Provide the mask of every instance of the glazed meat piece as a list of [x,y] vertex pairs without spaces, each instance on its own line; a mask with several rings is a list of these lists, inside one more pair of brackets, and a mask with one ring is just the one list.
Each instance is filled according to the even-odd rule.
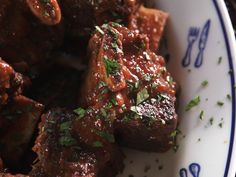
[[21,74],[17,73],[13,70],[13,68],[0,58],[0,110],[3,105],[7,104],[7,103],[12,97],[20,94],[22,90],[21,91],[21,87],[23,84],[23,78]]
[[[14,1],[12,0],[2,0],[0,6],[0,45],[0,56],[6,59],[6,63],[7,62],[17,71],[23,73],[33,72],[36,68],[45,67],[46,60],[50,52],[56,47],[61,44],[63,37],[63,25],[49,26],[43,24],[34,16],[29,7],[30,2],[27,4],[25,0]],[[50,13],[46,11],[45,13]]]
[[102,24],[110,21],[114,21],[123,23],[127,23],[129,15],[135,12],[139,6],[142,0],[61,0],[60,2],[63,15],[64,15],[66,25],[69,30],[68,34],[75,36],[84,36],[88,37],[94,29],[94,25],[102,25]]
[[77,114],[61,109],[55,109],[50,111],[42,117],[42,121],[39,126],[40,132],[33,149],[38,155],[39,162],[34,166],[31,176],[40,177],[40,176],[47,177],[56,176],[69,177],[73,176],[80,177],[114,177],[123,167],[123,155],[119,149],[114,143],[114,139],[110,123],[103,120],[96,115],[96,109],[92,108],[87,110],[80,108],[76,110]]
[[145,8],[144,6],[140,6],[136,13],[132,14],[129,21],[128,28],[132,30],[138,30],[141,34],[145,34],[149,37],[150,43],[150,50],[154,52],[157,52],[158,46],[161,39],[168,16],[169,15],[165,12],[155,9]]
[[[152,151],[167,151],[171,146],[171,140],[170,135],[176,129],[177,121],[177,116],[175,112],[175,83],[166,68],[164,59],[160,56],[156,56],[149,48],[149,38],[145,35],[140,35],[137,31],[132,31],[115,23],[112,23],[101,26],[91,39],[89,45],[90,62],[89,69],[84,86],[81,92],[80,103],[85,107],[91,105],[95,105],[104,111],[108,121],[114,121],[115,133],[117,139],[122,145],[138,149]],[[113,119],[106,111],[114,110]],[[102,106],[110,103],[109,109],[106,109]]]
[[18,166],[21,159],[27,149],[40,117],[44,108],[42,105],[30,99],[23,96],[16,96],[13,100],[4,107],[0,113],[0,153],[2,158],[4,162],[7,167]]

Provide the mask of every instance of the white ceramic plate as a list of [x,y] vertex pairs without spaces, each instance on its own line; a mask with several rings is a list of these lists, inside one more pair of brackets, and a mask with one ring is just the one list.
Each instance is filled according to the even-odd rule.
[[[182,89],[181,95],[179,99],[179,115],[181,122],[179,129],[183,132],[178,136],[179,142],[179,148],[177,152],[171,151],[162,154],[154,153],[147,153],[130,150],[124,150],[127,156],[126,161],[126,167],[124,173],[119,177],[161,177],[234,177],[236,170],[236,156],[235,125],[235,74],[236,48],[234,35],[230,20],[223,0],[157,0],[150,4],[170,13],[170,18],[167,27],[167,35],[168,47],[170,54],[169,70],[180,85]],[[188,102],[198,95],[201,100],[198,106],[186,112],[185,109]],[[204,87],[200,85],[204,80],[208,81],[208,85]],[[203,120],[200,120],[199,115],[204,110]],[[193,49],[187,52],[188,47]]]

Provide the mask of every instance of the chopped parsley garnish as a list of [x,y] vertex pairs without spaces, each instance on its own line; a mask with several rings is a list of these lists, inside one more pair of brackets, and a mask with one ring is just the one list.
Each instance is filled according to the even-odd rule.
[[68,147],[71,146],[76,145],[77,141],[73,138],[69,136],[63,136],[59,138],[59,141],[60,145]]
[[174,139],[176,139],[177,135],[181,133],[181,131],[177,129],[171,133],[170,137]]
[[209,121],[210,125],[213,125],[214,120],[213,116],[212,119],[211,117]]
[[152,78],[149,74],[144,74],[143,76],[144,80],[149,82],[150,80],[151,82]]
[[204,111],[203,110],[201,111],[199,116],[200,120],[203,120],[204,116]]
[[68,122],[62,122],[64,123],[60,124],[60,131],[66,131],[71,129],[71,121],[66,121]]
[[84,117],[86,113],[86,110],[82,108],[78,108],[74,110],[74,114],[75,113],[78,115],[78,119],[80,119]]
[[98,141],[94,141],[96,142],[93,142],[93,147],[103,147],[103,146],[102,142]]
[[223,58],[222,57],[222,56],[218,58],[218,64],[221,64]]
[[98,26],[95,26],[96,30],[101,34],[104,35],[105,34],[103,30]]
[[98,83],[98,87],[99,89],[103,87],[107,86],[107,84],[105,82],[101,81]]
[[101,108],[100,111],[101,111],[101,115],[105,118],[107,117],[107,113],[105,109],[103,108]]
[[221,118],[221,122],[217,125],[221,128],[222,128],[224,123],[224,118]]
[[115,141],[115,139],[113,135],[107,132],[101,131],[97,131],[96,129],[95,133],[106,140],[111,143],[114,143]]
[[144,101],[149,98],[148,90],[145,88],[143,89],[137,93],[136,104],[137,105],[138,105]]
[[227,94],[226,97],[228,100],[231,100],[231,95],[229,94]]
[[190,101],[187,105],[185,109],[185,111],[188,111],[199,104],[201,100],[200,101],[200,96],[198,96],[196,97]]
[[209,82],[206,80],[204,80],[201,84],[202,87],[206,87],[207,86]]
[[127,80],[127,82],[126,80],[127,86],[130,92],[132,92],[139,88],[140,82],[141,81],[136,81],[135,83],[131,81]]
[[115,22],[111,22],[111,25],[114,27],[121,27],[121,25],[120,24]]
[[172,77],[170,76],[167,77],[167,82],[171,85],[172,85],[174,81]]
[[217,104],[218,106],[222,107],[224,104],[224,102],[218,101]]
[[110,76],[108,75],[113,74],[119,71],[121,67],[119,63],[117,61],[109,59],[109,58],[105,56],[103,59],[105,66],[107,76]]
[[222,122],[217,125],[221,128],[223,127],[223,122]]
[[113,49],[115,49],[117,53],[121,53],[122,51],[117,44],[118,43],[114,43],[114,41],[111,45]]
[[118,104],[116,98],[112,97],[114,98],[110,98],[112,99],[110,100],[113,105],[117,106]]

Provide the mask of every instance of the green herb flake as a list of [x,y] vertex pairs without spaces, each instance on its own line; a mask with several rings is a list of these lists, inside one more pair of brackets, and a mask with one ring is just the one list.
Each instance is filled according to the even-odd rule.
[[206,80],[204,80],[201,84],[202,87],[204,87],[208,86],[209,82]]
[[224,104],[224,102],[218,101],[217,104],[218,106],[222,107]]
[[60,145],[67,147],[69,147],[77,144],[77,141],[73,138],[69,136],[63,136],[59,138],[59,141]]
[[194,107],[198,105],[199,105],[199,104],[201,100],[200,101],[200,96],[198,96],[196,97],[190,101],[187,105],[185,109],[185,111],[188,111]]
[[94,141],[96,142],[93,142],[93,147],[99,147],[97,148],[103,147],[103,146],[102,142],[98,141]]
[[181,131],[177,129],[171,133],[170,137],[174,139],[176,139],[177,135],[181,133]]
[[63,122],[60,126],[60,131],[66,131],[71,129],[71,122],[69,121],[67,122]]
[[95,133],[106,140],[111,143],[114,143],[115,141],[114,135],[111,134],[107,132],[101,131],[95,131]]
[[49,128],[48,129],[47,127],[46,132],[50,133],[53,133],[53,130]]
[[118,44],[113,42],[111,45],[114,50],[115,48],[116,53],[122,53],[122,51],[119,47]]
[[100,111],[101,111],[101,115],[105,118],[107,117],[107,113],[105,109],[103,108],[101,108]]
[[223,128],[223,122],[222,122],[217,125],[221,128]]
[[104,35],[105,34],[103,30],[98,26],[95,26],[96,30],[101,34]]
[[112,99],[110,100],[113,105],[118,106],[118,103],[115,97],[112,97],[114,98],[110,98]]
[[52,124],[56,124],[56,121],[52,120],[48,120],[48,123]]
[[84,117],[86,113],[86,110],[82,108],[78,108],[74,110],[74,114],[75,113],[78,115],[78,119],[80,119]]
[[119,63],[117,61],[109,59],[109,58],[105,56],[103,59],[105,66],[107,77],[111,74],[113,74],[119,71],[121,67]]
[[222,58],[223,60],[222,56],[218,58],[218,64],[221,64],[222,62]]
[[139,92],[137,93],[136,104],[137,105],[138,105],[144,101],[149,98],[148,90],[145,88],[143,89]]
[[227,94],[226,97],[229,101],[230,100],[232,99],[230,94]]
[[204,111],[203,110],[201,111],[199,116],[200,120],[203,120],[204,118]]
[[210,125],[213,125],[214,121],[214,118],[212,116],[209,121]]
[[105,82],[101,81],[98,83],[98,87],[99,89],[103,87],[107,86],[107,84]]

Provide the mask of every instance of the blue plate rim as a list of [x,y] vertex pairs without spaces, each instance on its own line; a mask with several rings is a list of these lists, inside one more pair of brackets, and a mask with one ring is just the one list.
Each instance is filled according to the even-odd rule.
[[232,159],[232,155],[234,146],[235,132],[235,108],[236,110],[235,103],[235,75],[232,53],[230,45],[229,35],[226,30],[226,27],[225,22],[223,18],[223,13],[225,13],[220,10],[219,4],[217,0],[212,0],[216,10],[217,14],[218,15],[225,42],[227,52],[229,68],[232,72],[231,76],[230,74],[231,86],[232,105],[232,114],[231,123],[230,140],[228,150],[227,160],[226,163],[224,173],[224,177],[228,177],[230,166]]

